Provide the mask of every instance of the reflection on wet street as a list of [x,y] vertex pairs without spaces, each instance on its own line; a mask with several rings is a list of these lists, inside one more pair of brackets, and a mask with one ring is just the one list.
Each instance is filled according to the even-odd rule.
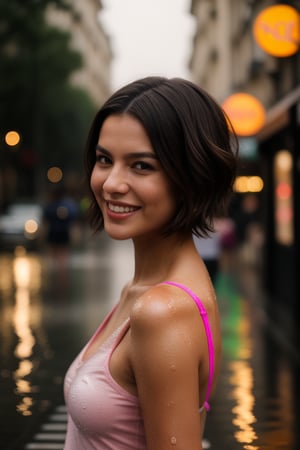
[[210,448],[215,449],[227,448],[231,450],[239,449],[252,450],[296,450],[300,448],[300,443],[297,431],[298,426],[296,410],[297,406],[295,384],[299,370],[299,365],[273,337],[273,333],[271,325],[267,323],[267,319],[259,302],[263,301],[257,290],[257,281],[251,272],[244,268],[243,273],[245,277],[238,290],[239,280],[222,273],[219,277],[217,283],[217,291],[222,317],[223,339],[223,363],[219,382],[212,405],[212,409],[207,420],[207,428],[206,433]]
[[18,251],[13,261],[13,279],[15,287],[15,304],[12,319],[12,324],[18,339],[14,354],[18,362],[18,366],[13,375],[16,386],[16,392],[19,396],[19,402],[16,406],[16,410],[25,416],[31,414],[32,400],[30,395],[33,391],[33,387],[27,379],[33,369],[32,354],[33,356],[33,348],[35,344],[35,339],[31,329],[31,323],[33,328],[38,321],[34,315],[34,309],[31,315],[31,296],[34,292],[39,290],[41,281],[40,266],[38,260],[33,258],[29,259],[22,251]]
[[131,246],[127,243],[116,246],[108,245],[104,237],[90,243],[90,247],[83,251],[71,252],[68,258],[56,256],[55,261],[47,254],[28,253],[21,247],[16,249],[15,253],[0,253],[0,324],[1,342],[0,375],[1,379],[0,416],[1,423],[0,448],[21,450],[25,448],[25,444],[37,430],[44,419],[53,409],[55,405],[63,403],[62,390],[62,381],[66,370],[75,355],[101,321],[104,315],[117,299],[119,288],[131,275]]
[[[0,371],[1,381],[0,414],[1,425],[0,441],[2,450],[23,450],[27,448],[62,448],[62,444],[28,447],[51,413],[63,407],[62,384],[65,371],[74,357],[101,321],[104,315],[118,298],[120,288],[132,273],[132,249],[130,243],[124,242],[111,243],[102,237],[91,241],[85,249],[72,251],[67,258],[56,255],[55,261],[47,254],[26,253],[22,248],[17,248],[14,254],[0,254],[0,318],[1,350]],[[217,291],[222,318],[223,338],[223,362],[218,385],[207,420],[204,448],[216,449],[275,450],[279,449],[298,450],[300,446],[297,418],[297,402],[299,365],[295,358],[276,342],[264,316],[255,273],[243,269],[242,275],[237,278],[228,273],[220,273],[217,282]]]

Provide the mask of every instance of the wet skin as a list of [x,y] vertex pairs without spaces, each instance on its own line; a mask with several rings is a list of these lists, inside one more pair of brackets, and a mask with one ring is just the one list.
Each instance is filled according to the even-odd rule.
[[103,215],[105,232],[114,239],[132,239],[134,244],[135,268],[133,280],[124,287],[117,307],[107,326],[85,351],[84,359],[88,358],[100,347],[107,337],[129,317],[130,328],[113,353],[110,362],[110,374],[127,391],[138,396],[143,415],[148,450],[186,449],[201,450],[201,434],[203,430],[205,413],[199,414],[199,408],[203,403],[207,386],[208,366],[207,342],[202,320],[195,304],[186,293],[177,288],[158,284],[165,280],[176,281],[189,286],[201,299],[207,309],[215,343],[217,370],[220,352],[219,318],[214,291],[204,265],[195,248],[191,234],[187,236],[176,233],[166,238],[162,236],[162,231],[172,218],[176,209],[176,200],[168,178],[158,160],[143,126],[132,116],[125,114],[109,116],[102,125],[96,150],[96,161],[91,178],[91,187]]
[[137,120],[128,115],[115,115],[107,118],[102,126],[96,151],[96,163],[91,178],[91,186],[104,218],[105,231],[114,239],[132,239],[159,231],[170,219],[174,213],[176,205],[172,193],[170,183],[157,158],[155,152],[143,127]]

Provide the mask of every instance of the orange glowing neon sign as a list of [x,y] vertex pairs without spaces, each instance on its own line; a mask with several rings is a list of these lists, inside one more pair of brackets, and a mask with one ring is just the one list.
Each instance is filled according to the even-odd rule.
[[265,109],[259,100],[255,97],[246,93],[237,93],[230,96],[223,102],[222,107],[228,116],[236,134],[240,136],[250,136],[256,134],[261,129],[265,122]]
[[286,57],[294,54],[299,50],[300,38],[300,16],[297,10],[290,6],[281,4],[269,7],[264,9],[256,18],[253,25],[253,31],[254,37],[258,45],[267,53],[277,57]]

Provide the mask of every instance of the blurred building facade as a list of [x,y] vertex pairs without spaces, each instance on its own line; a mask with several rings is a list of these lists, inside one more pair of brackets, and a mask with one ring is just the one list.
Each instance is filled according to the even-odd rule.
[[[263,251],[263,260],[262,281],[267,294],[266,309],[281,331],[292,343],[299,342],[298,322],[300,318],[300,145],[300,50],[291,56],[283,57],[272,56],[261,49],[254,39],[253,26],[256,17],[267,7],[283,4],[291,6],[300,12],[300,1],[240,0],[192,0],[190,10],[197,23],[190,63],[191,78],[208,91],[221,103],[230,95],[237,92],[243,92],[253,95],[262,103],[266,110],[266,123],[256,135],[250,137],[255,151],[250,159],[241,152],[240,174],[261,175],[265,187],[259,195],[262,211],[260,218],[264,230],[265,240]],[[246,194],[240,194],[236,197],[241,197]]]
[[83,67],[72,75],[71,81],[88,92],[96,106],[100,106],[110,93],[111,87],[111,67],[112,53],[109,39],[99,19],[102,4],[100,0],[88,0],[84,1],[78,0],[67,0],[70,5],[70,9],[58,9],[52,6],[48,9],[47,16],[49,23],[68,31],[72,35],[71,46],[80,53],[83,59]]

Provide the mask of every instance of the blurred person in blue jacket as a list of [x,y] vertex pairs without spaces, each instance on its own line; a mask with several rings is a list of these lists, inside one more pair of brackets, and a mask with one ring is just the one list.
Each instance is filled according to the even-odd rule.
[[71,227],[78,216],[78,208],[76,202],[71,198],[66,195],[66,192],[64,186],[58,186],[53,191],[50,199],[44,208],[44,212],[43,216],[46,224],[47,230],[46,240],[53,251],[59,250],[60,251],[65,248],[68,248],[71,242]]

